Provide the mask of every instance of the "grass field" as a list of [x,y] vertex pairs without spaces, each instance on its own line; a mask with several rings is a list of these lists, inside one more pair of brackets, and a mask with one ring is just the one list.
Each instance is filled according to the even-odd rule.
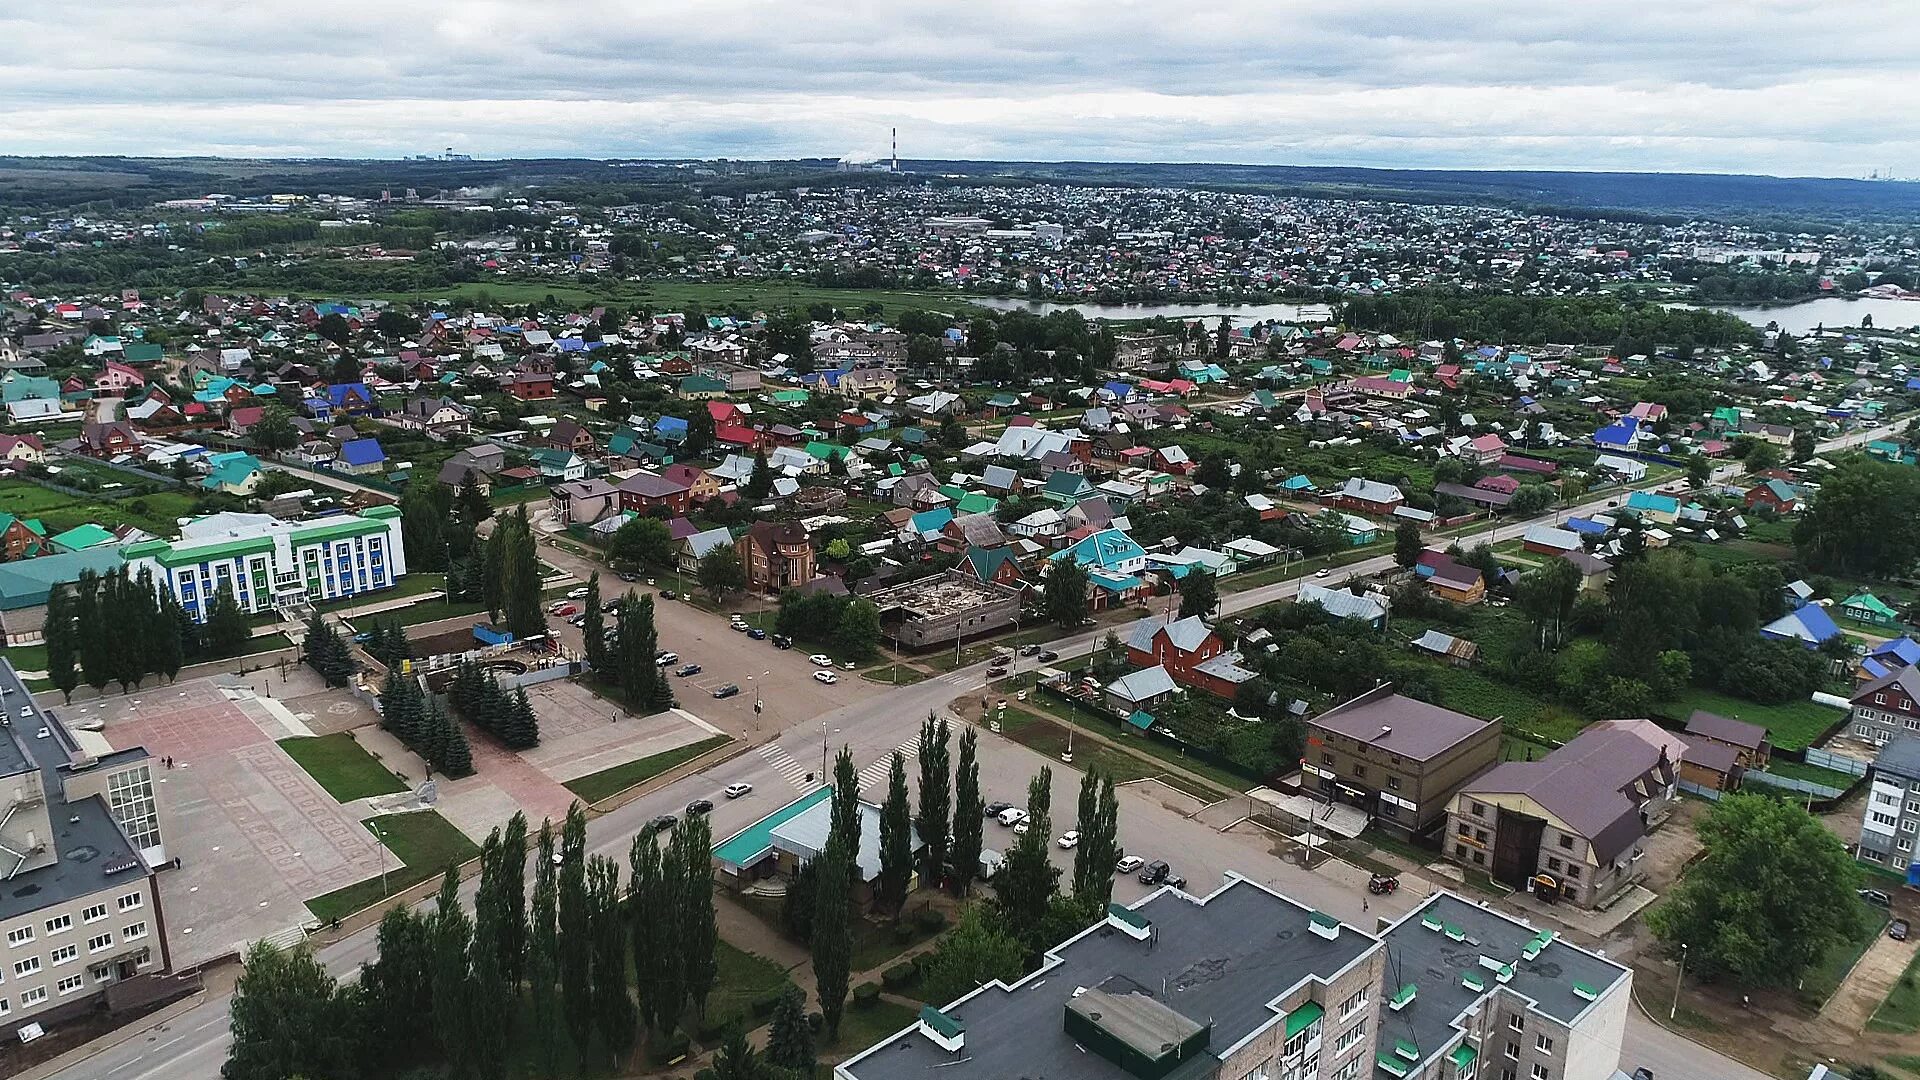
[[715,945],[716,981],[707,999],[707,1018],[729,1026],[736,1022],[744,1029],[755,1028],[766,1021],[753,1017],[753,1002],[762,996],[780,991],[789,981],[785,972],[772,961],[721,940]]
[[1869,1020],[1868,1029],[1874,1031],[1907,1033],[1920,1032],[1920,955],[1908,966],[1887,996]]
[[347,733],[341,732],[317,737],[298,737],[279,740],[278,744],[339,802],[344,803],[377,795],[396,793],[406,790],[406,785]]
[[444,575],[436,573],[409,573],[389,588],[370,593],[358,593],[352,596],[314,604],[315,611],[330,612],[387,600],[420,595],[444,588]]
[[1524,690],[1473,671],[1442,664],[1433,664],[1431,676],[1441,689],[1443,705],[1450,709],[1486,719],[1500,718],[1508,731],[1533,736],[1539,740],[1563,743],[1577,735],[1587,721],[1571,708],[1536,697]]
[[1814,743],[1831,727],[1845,718],[1845,712],[1808,700],[1795,701],[1774,705],[1756,703],[1698,687],[1687,689],[1672,701],[1656,707],[1661,714],[1682,722],[1695,710],[1703,710],[1765,726],[1775,747],[1785,750],[1802,749]]
[[566,782],[565,786],[589,804],[605,799],[731,741],[727,736],[714,736],[695,743],[604,770]]
[[109,528],[124,524],[133,525],[162,536],[172,536],[178,533],[177,518],[191,515],[195,499],[183,491],[160,491],[118,500],[90,499],[57,491],[23,480],[0,480],[0,511],[22,517],[39,518],[52,535],[82,524],[93,523]]
[[901,1004],[882,999],[865,1006],[849,1003],[843,1014],[838,1038],[826,1048],[826,1055],[835,1058],[848,1057],[912,1025],[916,1021],[917,1010]]
[[1838,770],[1784,759],[1775,759],[1768,763],[1765,771],[1781,776],[1817,783],[1844,790],[1851,786],[1861,778]]
[[[1180,753],[1178,748],[1152,739],[1120,735],[1118,726],[1089,715],[1079,707],[1037,694],[1021,705],[1009,705],[1002,734],[1044,755],[1056,759],[1071,746],[1074,757],[1073,767],[1083,770],[1098,768],[1118,781],[1155,777],[1210,802],[1223,794],[1242,792],[1256,785],[1252,780]],[[1122,741],[1123,749],[1086,739],[1070,742],[1068,725]],[[1216,785],[1219,790],[1210,790],[1159,766],[1161,762],[1179,767]]]
[[379,817],[363,823],[385,843],[397,862],[383,878],[377,876],[307,901],[307,906],[317,919],[324,921],[349,915],[423,881],[442,875],[448,866],[463,863],[479,854],[476,846],[435,811],[425,811]]
[[1810,1007],[1818,1008],[1830,997],[1846,974],[1887,925],[1889,918],[1884,910],[1857,900],[1862,912],[1861,932],[1829,949],[1820,962],[1806,972],[1799,989],[1800,998]]

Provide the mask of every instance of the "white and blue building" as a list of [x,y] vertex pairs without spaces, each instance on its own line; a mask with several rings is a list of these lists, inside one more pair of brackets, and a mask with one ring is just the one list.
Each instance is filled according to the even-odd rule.
[[171,593],[194,619],[204,622],[216,596],[223,590],[230,592],[243,610],[256,613],[378,592],[393,587],[407,571],[399,508],[385,505],[350,514],[302,522],[287,522],[263,514],[221,513],[187,523],[179,540],[151,540],[127,546],[124,552],[130,575],[149,570],[158,589]]

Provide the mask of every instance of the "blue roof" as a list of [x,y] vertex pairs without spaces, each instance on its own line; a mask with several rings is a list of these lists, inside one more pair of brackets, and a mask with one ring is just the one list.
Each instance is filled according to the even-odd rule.
[[662,416],[654,423],[653,428],[656,433],[662,433],[676,431],[684,433],[688,430],[688,422],[684,419],[676,417]]
[[1106,529],[1089,536],[1051,556],[1053,562],[1072,556],[1081,566],[1109,568],[1124,562],[1145,557],[1145,551],[1124,532],[1116,529]]
[[911,528],[917,533],[922,534],[939,531],[955,517],[950,507],[940,507],[914,514],[910,521]]
[[1566,520],[1563,524],[1566,529],[1585,535],[1603,535],[1607,530],[1606,526],[1586,518],[1574,517]]
[[349,393],[357,394],[361,398],[369,402],[373,401],[373,395],[364,382],[333,384],[328,387],[328,398],[331,404],[338,406],[344,403]]
[[365,438],[347,441],[341,448],[340,458],[349,464],[357,466],[380,463],[386,461],[386,455],[376,438]]
[[1637,421],[1631,417],[1622,417],[1619,421],[1594,433],[1592,441],[1605,445],[1624,447],[1630,445],[1633,436],[1637,429]]
[[1627,501],[1627,508],[1672,514],[1678,512],[1679,506],[1676,497],[1657,495],[1642,491],[1633,491]]
[[1132,385],[1122,382],[1114,381],[1105,384],[1104,389],[1109,393],[1117,397],[1124,398],[1130,395],[1132,391]]
[[1810,648],[1840,635],[1840,631],[1828,615],[1825,609],[1815,604],[1809,604],[1785,615],[1759,630],[1761,635],[1774,640],[1797,641]]
[[1912,638],[1903,636],[1889,639],[1872,649],[1869,655],[1873,657],[1891,656],[1897,658],[1905,667],[1920,663],[1920,643],[1916,643]]

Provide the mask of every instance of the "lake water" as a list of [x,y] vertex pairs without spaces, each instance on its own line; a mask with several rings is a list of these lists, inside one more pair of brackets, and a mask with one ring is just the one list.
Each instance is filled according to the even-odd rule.
[[1848,299],[1840,297],[1825,297],[1790,305],[1771,307],[1727,305],[1701,305],[1709,308],[1734,314],[1756,326],[1763,327],[1772,321],[1794,336],[1812,332],[1817,326],[1834,327],[1857,327],[1864,316],[1871,314],[1875,327],[1881,329],[1920,326],[1920,301],[1889,299]]
[[[1125,304],[1034,302],[1008,297],[968,297],[971,304],[1003,311],[1024,310],[1043,315],[1056,311],[1076,310],[1089,319],[1134,320],[1156,317],[1216,319],[1225,315],[1238,325],[1269,320],[1309,324],[1331,321],[1331,310],[1327,304],[1278,302],[1254,304],[1188,303]],[[1732,313],[1760,328],[1773,321],[1795,336],[1810,333],[1816,326],[1837,327],[1858,325],[1863,316],[1871,314],[1877,329],[1920,326],[1920,300],[1822,298],[1784,306],[1694,305]]]

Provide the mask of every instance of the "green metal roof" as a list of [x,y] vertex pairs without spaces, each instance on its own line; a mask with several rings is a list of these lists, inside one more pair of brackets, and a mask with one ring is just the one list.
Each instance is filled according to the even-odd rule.
[[1109,903],[1107,911],[1109,917],[1114,918],[1130,926],[1144,930],[1151,926],[1151,921],[1138,912],[1117,903]]
[[1403,1058],[1410,1062],[1419,1060],[1420,1054],[1417,1044],[1405,1039],[1397,1039],[1394,1048],[1396,1056]]
[[1338,919],[1330,915],[1317,911],[1311,911],[1310,916],[1310,922],[1323,927],[1338,927],[1340,924]]
[[1479,991],[1485,989],[1485,980],[1476,970],[1467,970],[1462,973],[1461,981],[1464,986],[1472,990]]
[[1153,716],[1141,710],[1136,710],[1126,719],[1129,725],[1143,732],[1150,729],[1155,721]]
[[[273,541],[267,535],[250,538],[209,544],[178,547],[171,545],[159,550],[152,550],[149,557],[168,567],[188,566],[271,550]],[[148,555],[147,545],[139,545],[129,551],[130,555]]]
[[1395,1007],[1403,1006],[1417,995],[1417,986],[1413,983],[1408,983],[1403,986],[1391,997],[1390,1002]]
[[1285,1036],[1288,1040],[1305,1030],[1324,1015],[1324,1007],[1317,1002],[1309,1001],[1287,1014],[1285,1024]]
[[919,1021],[944,1038],[956,1038],[965,1032],[965,1024],[958,1019],[948,1015],[932,1005],[924,1005],[918,1016]]
[[1376,1064],[1382,1069],[1397,1077],[1404,1077],[1409,1071],[1408,1065],[1389,1053],[1379,1053],[1376,1059]]
[[388,526],[382,521],[353,517],[330,521],[307,528],[295,530],[291,537],[295,544],[315,543],[385,531]]
[[715,857],[732,866],[745,867],[755,863],[771,846],[771,835],[776,828],[798,816],[814,806],[831,798],[832,786],[822,786],[784,806],[716,845],[714,849]]
[[52,544],[71,551],[75,551],[110,543],[116,539],[113,533],[95,523],[84,523],[48,538]]
[[1464,1069],[1477,1059],[1477,1051],[1463,1043],[1449,1055],[1449,1060],[1459,1069]]

